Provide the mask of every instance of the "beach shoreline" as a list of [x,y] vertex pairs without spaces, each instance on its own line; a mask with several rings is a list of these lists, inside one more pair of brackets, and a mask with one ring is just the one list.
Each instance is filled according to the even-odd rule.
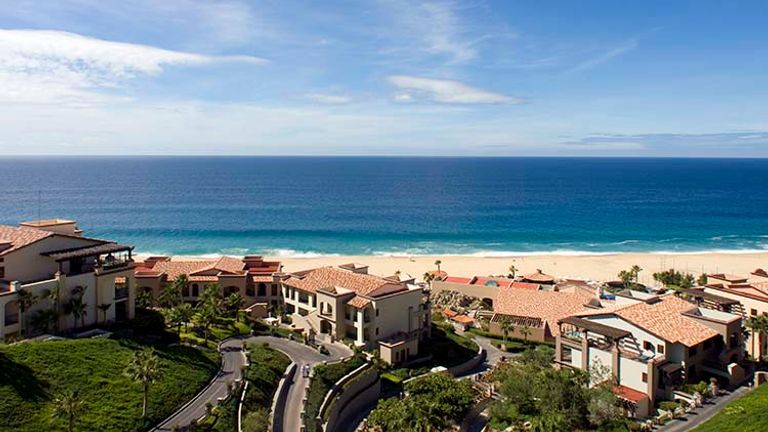
[[[435,261],[440,260],[442,270],[453,276],[474,276],[507,275],[512,264],[517,268],[517,275],[522,275],[540,270],[555,277],[594,280],[615,280],[619,271],[638,265],[643,269],[639,276],[640,283],[653,284],[653,272],[671,269],[691,273],[695,276],[705,273],[726,273],[747,276],[757,268],[768,268],[768,252],[757,252],[719,251],[696,253],[625,253],[590,255],[570,255],[550,254],[507,256],[439,255],[397,256],[365,255],[329,255],[306,257],[264,256],[265,260],[282,262],[284,272],[291,272],[326,266],[336,266],[352,262],[368,265],[370,273],[387,276],[399,271],[420,278],[425,272],[436,269]],[[188,256],[173,256],[176,261],[195,259]],[[139,254],[137,260],[145,259],[147,255]],[[198,258],[213,259],[212,255]]]

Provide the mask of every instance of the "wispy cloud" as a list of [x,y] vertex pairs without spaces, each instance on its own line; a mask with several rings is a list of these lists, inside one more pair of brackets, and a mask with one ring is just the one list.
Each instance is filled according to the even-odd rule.
[[304,99],[310,100],[316,102],[326,104],[346,104],[351,102],[352,98],[348,96],[339,94],[317,93],[308,93],[303,95]]
[[742,131],[740,132],[698,133],[660,133],[638,134],[596,134],[573,140],[562,142],[566,147],[591,151],[603,150],[610,151],[642,150],[649,151],[653,154],[674,153],[694,156],[699,152],[711,156],[713,149],[718,155],[733,156],[733,151],[741,151],[748,149],[765,151],[768,146],[768,131]]
[[477,57],[476,45],[488,36],[481,34],[477,34],[461,13],[471,9],[472,5],[460,4],[454,1],[423,1],[415,2],[403,0],[380,0],[380,4],[384,5],[389,12],[393,20],[393,25],[384,27],[385,31],[405,44],[395,51],[407,51],[411,53],[415,50],[426,54],[446,57],[449,64],[459,64],[469,62]]
[[117,88],[122,82],[141,76],[152,76],[161,73],[164,67],[171,65],[195,66],[217,62],[238,62],[258,65],[265,63],[265,59],[249,56],[211,56],[163,49],[151,46],[101,40],[67,32],[36,30],[0,30],[0,100],[30,102],[73,100],[84,97],[90,90]]
[[563,73],[567,75],[580,72],[591,69],[612,60],[613,59],[623,55],[635,49],[639,46],[639,40],[636,38],[632,38],[619,45],[608,50],[600,54],[583,61],[575,66],[568,69]]
[[394,96],[397,101],[409,101],[419,99],[424,99],[442,103],[459,104],[511,104],[522,103],[522,99],[513,97],[476,88],[455,80],[447,80],[401,75],[394,75],[387,78],[390,83],[403,91]]

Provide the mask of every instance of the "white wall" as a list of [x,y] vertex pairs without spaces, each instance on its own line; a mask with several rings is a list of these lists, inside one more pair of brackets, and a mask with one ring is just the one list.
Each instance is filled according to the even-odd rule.
[[620,384],[647,394],[648,385],[642,381],[642,374],[647,372],[647,364],[638,361],[623,357],[619,357],[619,366],[620,370],[619,379]]

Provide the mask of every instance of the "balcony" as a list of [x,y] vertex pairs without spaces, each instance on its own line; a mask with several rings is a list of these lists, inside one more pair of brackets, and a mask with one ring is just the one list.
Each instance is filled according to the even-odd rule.
[[128,298],[129,295],[129,291],[127,287],[124,287],[120,288],[116,288],[115,291],[114,299],[116,300],[120,300]]

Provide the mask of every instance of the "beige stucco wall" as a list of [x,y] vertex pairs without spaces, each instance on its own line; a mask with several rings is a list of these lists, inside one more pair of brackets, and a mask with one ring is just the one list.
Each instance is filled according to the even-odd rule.
[[[376,339],[385,338],[398,332],[407,332],[421,329],[423,325],[424,314],[429,312],[422,309],[421,305],[422,291],[416,289],[401,293],[390,296],[376,299],[372,302],[373,306],[372,320],[374,325],[374,333]],[[378,336],[376,334],[375,328],[378,328]]]
[[41,253],[98,244],[99,243],[87,239],[58,236],[55,235],[36,242],[5,255],[5,279],[12,281],[16,280],[25,282],[51,279],[55,273],[59,270],[58,264],[51,258],[41,255]]

